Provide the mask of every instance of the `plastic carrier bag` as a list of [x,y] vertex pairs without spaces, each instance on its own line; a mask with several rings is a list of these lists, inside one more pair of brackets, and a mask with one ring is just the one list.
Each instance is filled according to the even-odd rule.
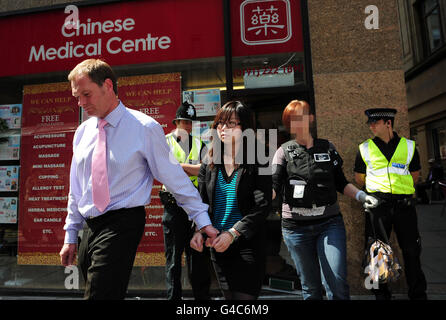
[[382,283],[395,282],[400,276],[402,270],[397,258],[394,254],[392,249],[390,245],[376,238],[370,245],[366,257],[366,273],[368,274],[368,278],[375,283]]
[[[384,240],[385,241],[379,240],[376,234],[373,214],[370,210],[366,210],[369,214],[373,233],[373,237],[369,238],[368,245],[365,252],[364,263],[365,269],[364,271],[367,276],[366,280],[370,280],[375,284],[382,284],[397,281],[402,272],[401,266],[391,247],[383,224],[379,216],[376,218],[379,225],[381,234]],[[365,281],[366,287],[368,282]]]

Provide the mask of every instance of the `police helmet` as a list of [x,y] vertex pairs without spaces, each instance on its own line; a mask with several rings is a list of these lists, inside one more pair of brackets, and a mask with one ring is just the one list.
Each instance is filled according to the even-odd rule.
[[174,117],[173,122],[174,124],[176,120],[184,120],[195,121],[196,119],[196,111],[194,106],[186,101],[185,101],[177,108],[175,119]]

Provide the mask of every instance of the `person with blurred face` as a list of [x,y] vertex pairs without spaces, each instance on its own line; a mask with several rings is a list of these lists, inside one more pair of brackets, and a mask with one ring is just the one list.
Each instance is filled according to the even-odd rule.
[[[377,238],[383,241],[390,238],[392,227],[395,232],[403,255],[406,280],[409,288],[408,295],[410,299],[427,299],[426,290],[426,280],[421,267],[420,257],[421,251],[421,241],[417,224],[417,215],[413,196],[415,191],[413,183],[418,181],[421,166],[418,152],[413,141],[399,136],[393,129],[396,109],[390,108],[374,108],[366,110],[365,114],[368,118],[367,123],[374,136],[374,139],[368,139],[359,145],[354,168],[356,181],[358,185],[365,188],[368,194],[372,195],[380,200],[379,206],[366,213],[365,236],[365,243],[367,248],[370,239],[375,238],[375,229]],[[380,283],[378,289],[371,289],[378,300],[391,300],[391,292],[387,283]],[[385,230],[381,231],[378,218],[380,219]]]
[[[205,246],[210,247],[212,261],[220,287],[225,299],[240,300],[252,300],[257,298],[260,292],[265,272],[266,254],[266,218],[271,208],[271,175],[259,175],[259,165],[248,161],[248,147],[244,137],[244,132],[253,132],[253,119],[249,108],[239,101],[230,101],[220,108],[216,115],[212,127],[214,133],[206,160],[202,163],[198,177],[198,183],[199,191],[204,202],[209,204],[209,213],[214,226],[220,233],[215,240],[205,239],[201,232],[196,232],[191,241],[191,247],[199,251],[205,250]],[[262,193],[261,201],[257,199],[256,192]]]
[[207,212],[208,206],[202,202],[198,193],[181,167],[169,160],[169,150],[161,125],[152,118],[140,112],[126,108],[118,98],[117,79],[111,67],[100,59],[87,59],[77,65],[68,76],[74,98],[90,117],[77,128],[73,141],[73,154],[70,175],[70,188],[68,196],[67,215],[64,227],[66,232],[63,246],[60,252],[61,264],[65,267],[74,263],[77,251],[78,234],[85,222],[88,227],[83,234],[79,250],[79,265],[85,280],[85,299],[124,299],[138,246],[144,230],[146,221],[144,205],[149,203],[153,180],[157,179],[166,185],[201,230],[214,240],[218,232],[212,226]]
[[303,298],[307,300],[323,300],[323,285],[328,299],[350,299],[349,286],[347,282],[346,237],[345,227],[337,198],[337,191],[372,207],[376,199],[359,190],[346,179],[342,169],[343,160],[332,143],[327,140],[315,138],[315,117],[306,101],[292,100],[283,111],[282,122],[289,131],[293,138],[279,147],[274,156],[272,165],[273,197],[282,196],[282,233],[284,241],[296,266],[301,282]]

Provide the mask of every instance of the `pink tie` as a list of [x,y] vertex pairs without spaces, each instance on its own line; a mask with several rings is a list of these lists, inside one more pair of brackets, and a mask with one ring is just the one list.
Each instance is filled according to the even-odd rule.
[[92,160],[92,190],[93,202],[96,208],[101,212],[103,212],[109,203],[110,199],[108,181],[107,171],[106,154],[106,135],[104,127],[107,123],[104,119],[99,119],[98,130],[99,128],[97,143],[93,153]]

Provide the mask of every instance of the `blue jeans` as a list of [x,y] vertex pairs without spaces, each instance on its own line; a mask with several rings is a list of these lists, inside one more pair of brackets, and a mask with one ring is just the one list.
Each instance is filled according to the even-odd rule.
[[324,285],[328,300],[350,300],[349,287],[347,281],[346,242],[346,235],[345,228],[342,216],[337,216],[320,223],[311,225],[295,227],[291,229],[286,228],[282,228],[282,232],[284,241],[299,272],[302,288],[302,292],[304,300],[323,300],[323,285]]

